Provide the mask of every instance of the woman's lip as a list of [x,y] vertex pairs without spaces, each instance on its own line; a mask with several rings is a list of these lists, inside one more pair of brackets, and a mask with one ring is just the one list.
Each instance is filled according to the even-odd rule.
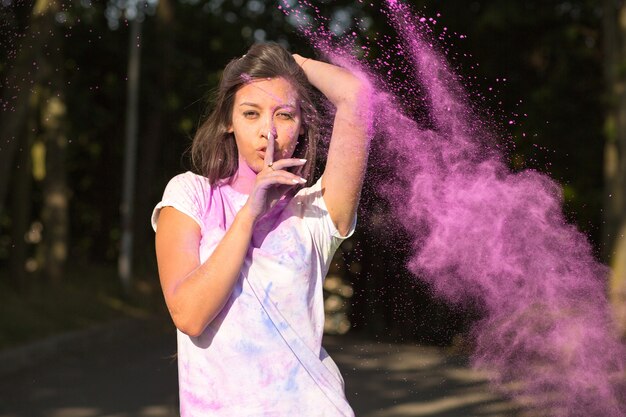
[[265,157],[265,150],[258,150],[257,153],[263,160]]

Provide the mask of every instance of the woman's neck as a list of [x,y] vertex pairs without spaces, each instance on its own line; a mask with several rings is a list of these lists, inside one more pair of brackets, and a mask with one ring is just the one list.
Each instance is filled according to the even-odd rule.
[[250,194],[255,184],[257,173],[252,170],[245,161],[240,159],[238,165],[238,169],[234,175],[231,187],[238,192],[244,194]]

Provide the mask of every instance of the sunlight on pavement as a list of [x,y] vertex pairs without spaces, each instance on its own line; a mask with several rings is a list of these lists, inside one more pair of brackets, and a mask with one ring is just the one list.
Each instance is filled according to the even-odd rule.
[[61,408],[58,408],[51,413],[49,417],[95,417],[101,415],[97,408],[89,407],[65,407]]
[[406,344],[396,344],[345,337],[327,337],[324,344],[344,375],[346,388],[346,394],[358,417],[364,417],[470,417],[474,416],[491,417],[521,417],[519,406],[507,400],[491,389],[487,381],[487,373],[471,369],[465,356],[453,354],[444,348]]
[[[497,396],[484,392],[478,392],[474,393],[469,393],[452,397],[439,399],[429,402],[412,402],[406,403],[367,415],[374,417],[398,417],[409,416],[413,417],[441,415],[442,412],[449,411],[470,406],[483,404],[491,402],[498,401]],[[495,414],[493,407],[490,411],[489,415],[494,417],[499,416],[504,417],[509,415],[513,408],[512,406],[501,403],[497,403],[499,409],[507,412],[504,414]]]
[[50,413],[44,415],[51,417],[173,417],[178,414],[168,406],[155,405],[142,407],[139,411],[108,413],[93,407],[65,407],[57,408]]

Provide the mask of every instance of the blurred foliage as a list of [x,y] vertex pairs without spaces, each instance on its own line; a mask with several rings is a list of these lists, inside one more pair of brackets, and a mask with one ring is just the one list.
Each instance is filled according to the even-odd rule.
[[[514,169],[532,168],[548,173],[563,185],[566,211],[598,246],[601,219],[603,91],[600,24],[601,11],[594,0],[451,0],[445,1],[411,1],[415,9],[430,17],[440,13],[438,26],[467,37],[454,39],[447,56],[466,80],[471,97],[477,97],[476,104],[491,118]],[[272,1],[255,0],[159,0],[138,11],[143,18],[140,106],[139,168],[135,223],[136,269],[138,277],[156,282],[153,236],[148,219],[169,178],[190,167],[185,153],[223,67],[229,60],[240,55],[255,41],[275,40],[306,56],[314,53]],[[120,232],[119,209],[121,194],[129,23],[125,17],[134,3],[130,1],[95,2],[79,0],[68,3],[57,19],[63,35],[66,88],[65,96],[69,119],[67,171],[70,190],[70,263],[114,264],[117,256]],[[411,322],[414,329],[404,336],[412,338],[428,328],[424,314],[436,316],[434,325],[452,328],[428,339],[437,342],[450,341],[455,329],[463,328],[462,314],[428,299],[428,290],[409,277],[401,266],[406,253],[398,249],[365,247],[377,230],[363,228],[369,221],[362,218],[360,233],[344,257],[355,289],[354,325],[377,334],[403,333],[404,324]],[[0,27],[0,93],[7,89],[6,78],[16,53],[28,44],[27,33],[32,2],[9,0],[0,3],[2,23]],[[322,14],[330,17],[338,32],[349,29],[353,19],[365,19],[368,27],[357,29],[362,36],[385,35],[386,27],[379,1],[365,2],[340,1],[317,1]],[[6,271],[14,244],[6,231],[12,227],[12,214],[7,211],[0,213],[0,284],[18,294]],[[31,199],[34,225],[40,220],[42,184],[35,179]],[[29,253],[34,257],[38,242],[29,242]],[[391,269],[396,278],[390,287],[388,275]],[[380,258],[381,250],[391,251],[385,259]],[[37,271],[28,278],[37,284]]]

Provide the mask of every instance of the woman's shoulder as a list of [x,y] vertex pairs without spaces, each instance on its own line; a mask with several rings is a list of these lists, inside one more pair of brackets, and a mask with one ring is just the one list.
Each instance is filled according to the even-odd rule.
[[170,179],[166,187],[166,193],[202,194],[204,194],[212,188],[208,178],[190,171],[189,171],[175,175],[176,176]]
[[174,176],[168,183],[164,190],[163,200],[168,202],[177,201],[184,202],[189,205],[192,204],[199,207],[206,206],[211,196],[211,185],[207,177],[188,171]]
[[204,186],[210,186],[208,178],[202,175],[195,173],[191,171],[185,171],[187,172],[180,173],[176,175],[170,179],[170,183],[175,182],[173,183],[192,184],[196,184]]
[[190,216],[201,225],[203,216],[207,209],[210,203],[211,193],[211,186],[207,177],[188,171],[179,174],[170,179],[165,188],[162,199],[156,206],[153,212],[152,221],[154,228],[160,211],[163,207],[170,206]]

